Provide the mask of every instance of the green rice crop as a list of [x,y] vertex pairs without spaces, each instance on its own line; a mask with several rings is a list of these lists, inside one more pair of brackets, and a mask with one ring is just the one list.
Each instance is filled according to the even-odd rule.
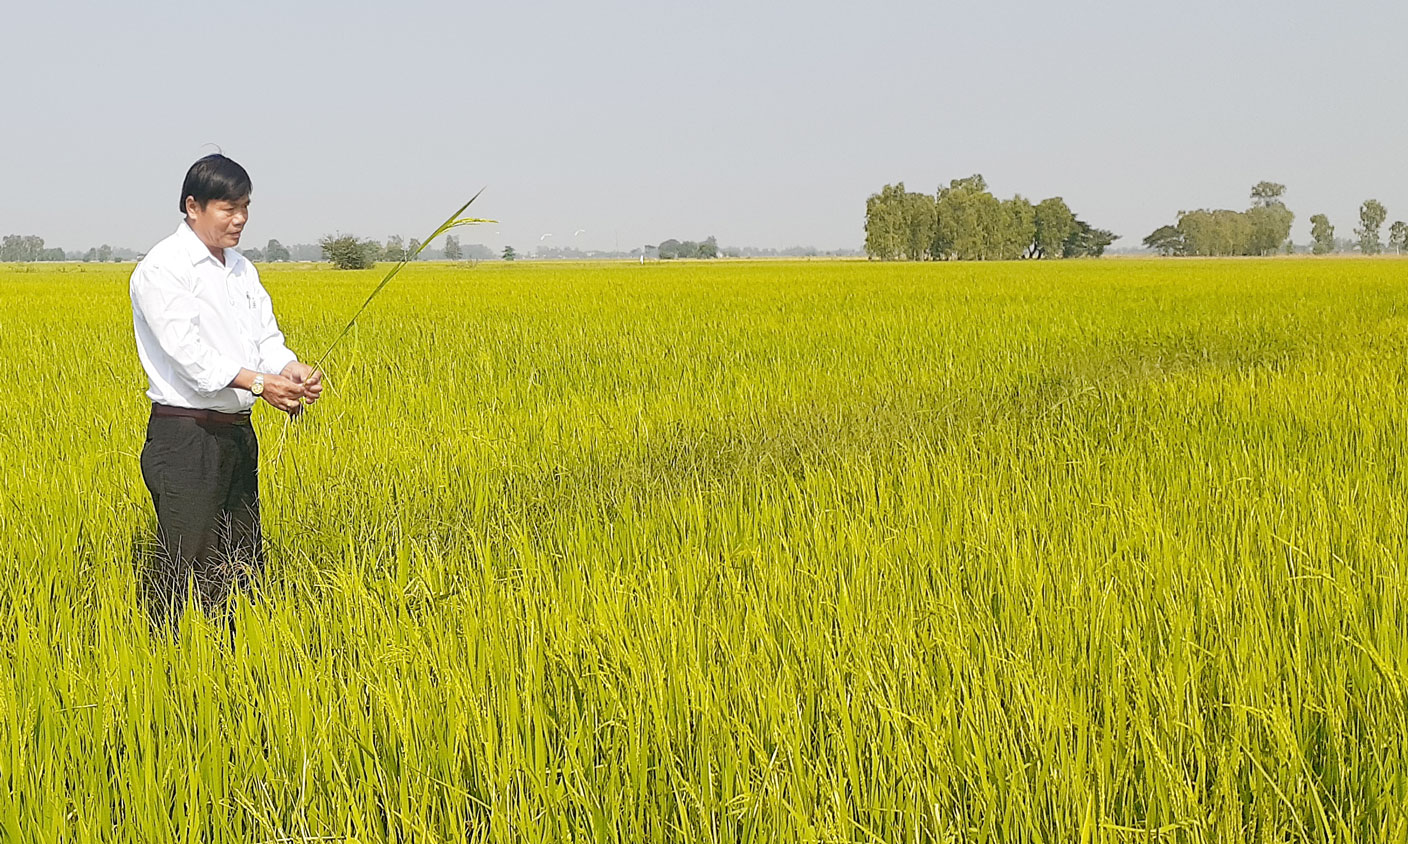
[[[128,265],[0,266],[0,701],[0,840],[19,842],[535,842],[1193,842],[1408,841],[1408,262],[1389,260],[1106,261],[896,265],[844,262],[410,265],[329,358],[326,397],[295,424],[261,407],[262,485],[271,568],[259,594],[234,606],[235,630],[193,612],[175,637],[151,632],[141,606],[133,555],[155,525],[138,467],[147,410],[127,302]],[[327,344],[381,275],[270,264],[261,270],[292,346],[311,357]]]

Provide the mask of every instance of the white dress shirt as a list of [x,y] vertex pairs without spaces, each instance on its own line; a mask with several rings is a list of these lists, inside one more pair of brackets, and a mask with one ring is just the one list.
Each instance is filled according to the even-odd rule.
[[224,249],[224,266],[217,260],[184,220],[175,233],[156,244],[132,273],[130,286],[137,350],[149,382],[148,397],[156,404],[239,413],[250,409],[256,400],[249,391],[228,387],[242,368],[276,374],[297,357],[289,350],[275,320],[272,305],[253,264],[231,249]]

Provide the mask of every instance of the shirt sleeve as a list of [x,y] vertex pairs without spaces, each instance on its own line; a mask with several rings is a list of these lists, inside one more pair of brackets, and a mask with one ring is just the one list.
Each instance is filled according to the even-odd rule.
[[133,303],[163,351],[174,365],[176,373],[200,394],[208,396],[228,387],[242,369],[240,364],[219,353],[203,340],[198,329],[200,316],[198,300],[175,273],[161,266],[139,266],[132,279],[130,290]]
[[297,360],[297,356],[287,347],[285,336],[279,328],[274,313],[271,299],[256,276],[253,281],[259,314],[260,334],[258,344],[261,361],[265,371],[276,374],[280,373],[291,362]]

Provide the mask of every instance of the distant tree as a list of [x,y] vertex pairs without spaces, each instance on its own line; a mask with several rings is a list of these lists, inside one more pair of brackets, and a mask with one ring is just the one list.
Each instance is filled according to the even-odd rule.
[[59,248],[50,248],[42,251],[39,261],[65,261],[65,256],[64,250]]
[[406,260],[416,260],[422,246],[421,242],[417,238],[412,238],[409,243],[406,249]]
[[1283,198],[1287,187],[1278,183],[1263,181],[1252,187],[1250,194],[1252,205],[1246,214],[1250,229],[1246,254],[1259,255],[1273,254],[1281,249],[1288,239],[1294,215],[1285,205]]
[[1034,208],[1034,237],[1032,251],[1033,256],[1037,258],[1054,258],[1061,257],[1063,244],[1076,228],[1075,216],[1061,197],[1054,197],[1043,200]]
[[453,261],[460,261],[463,257],[463,253],[458,238],[453,235],[447,235],[445,239],[444,248],[444,256],[446,260]]
[[930,257],[930,251],[936,232],[936,216],[935,199],[927,194],[917,193],[904,193],[900,199],[899,244],[900,254],[909,260],[923,260]]
[[1394,250],[1395,254],[1401,254],[1404,249],[1408,247],[1408,223],[1401,221],[1396,221],[1390,226],[1389,235],[1390,233],[1389,246]]
[[517,253],[511,245],[507,245],[503,249],[501,256],[502,259],[506,261],[514,261],[517,257]]
[[253,246],[239,250],[240,254],[244,256],[247,260],[261,262],[265,261],[265,253],[257,247]]
[[1288,239],[1295,214],[1277,201],[1269,204],[1256,205],[1245,212],[1249,229],[1249,236],[1247,246],[1247,254],[1258,255],[1267,255],[1276,253]]
[[1369,199],[1362,204],[1360,211],[1360,226],[1355,231],[1361,252],[1366,255],[1372,255],[1379,254],[1382,250],[1380,235],[1380,228],[1388,215],[1386,209],[1381,203],[1374,199]]
[[1252,188],[1251,193],[1252,207],[1285,206],[1282,198],[1287,190],[1284,185],[1263,180]]
[[1251,254],[1252,226],[1250,218],[1245,213],[1223,209],[1210,210],[1200,209],[1192,212],[1180,212],[1177,227],[1182,237],[1185,254],[1204,256],[1222,256]]
[[719,251],[716,237],[711,235],[698,245],[697,252],[697,256],[701,258],[716,259],[719,255]]
[[1154,231],[1143,239],[1143,244],[1148,248],[1155,250],[1160,254],[1166,256],[1179,255],[1184,253],[1185,247],[1182,234],[1176,226],[1164,225]]
[[1063,244],[1062,256],[1066,258],[1093,257],[1101,257],[1108,246],[1120,237],[1110,231],[1096,228],[1076,218],[1075,229]]
[[1199,256],[1214,255],[1218,238],[1213,212],[1205,209],[1191,211],[1180,211],[1175,225],[1184,249],[1184,254]]
[[400,262],[406,259],[407,255],[402,237],[398,235],[393,235],[388,237],[383,252],[383,260],[394,262]]
[[1143,240],[1145,245],[1165,255],[1176,254],[1209,256],[1264,255],[1273,254],[1287,247],[1294,214],[1284,204],[1285,185],[1263,181],[1251,188],[1251,207],[1244,212],[1221,209],[1200,209],[1193,211],[1180,211],[1176,225],[1160,227]]
[[971,242],[977,248],[976,255],[979,260],[999,260],[1004,258],[1004,246],[1008,239],[1008,218],[1002,201],[988,191],[979,195],[971,209],[975,214],[969,219],[974,226]]
[[29,262],[41,260],[41,256],[45,250],[43,238],[35,235],[6,235],[0,243],[0,261],[23,262]]
[[[865,252],[874,260],[1012,260],[1030,257],[1062,257],[1072,249],[1076,255],[1099,255],[1117,236],[1081,223],[1061,198],[1052,198],[1035,205],[1020,195],[1001,201],[991,193],[981,173],[941,185],[934,197],[906,192],[903,183],[888,185],[867,199]],[[662,244],[662,258],[668,253]]]
[[995,238],[996,257],[1005,260],[1015,260],[1029,256],[1032,249],[1035,237],[1035,210],[1033,205],[1021,195],[1015,195],[1012,199],[1003,201],[1000,206],[1003,213]]
[[362,241],[351,235],[336,236],[328,235],[320,239],[319,243],[322,249],[323,257],[333,263],[336,268],[345,270],[364,269],[374,266],[376,259],[376,253],[380,252],[380,246],[373,241]]
[[660,243],[657,252],[659,258],[663,260],[669,260],[681,257],[680,253],[682,245],[678,240],[671,238]]
[[1334,226],[1330,222],[1325,214],[1317,214],[1310,217],[1312,240],[1312,253],[1317,255],[1328,254],[1335,250]]
[[905,227],[905,185],[901,182],[894,185],[885,185],[880,192],[869,197],[866,206],[865,233],[865,250],[870,258],[886,261],[899,259],[904,255]]
[[931,251],[935,257],[962,260],[981,260],[998,257],[1005,221],[1001,202],[988,192],[985,180],[979,173],[967,178],[952,180],[947,188],[940,188],[936,201],[936,236]]
[[291,260],[291,255],[289,250],[285,247],[276,239],[270,239],[268,242],[264,251],[265,256],[265,260],[272,262],[279,262]]

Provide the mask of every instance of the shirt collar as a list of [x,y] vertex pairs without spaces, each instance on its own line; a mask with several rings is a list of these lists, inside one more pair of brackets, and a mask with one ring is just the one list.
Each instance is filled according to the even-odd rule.
[[[176,235],[193,266],[197,265],[204,260],[209,260],[218,266],[219,263],[184,219],[179,225]],[[224,268],[228,270],[236,269],[238,262],[244,258],[232,249],[224,249]]]

